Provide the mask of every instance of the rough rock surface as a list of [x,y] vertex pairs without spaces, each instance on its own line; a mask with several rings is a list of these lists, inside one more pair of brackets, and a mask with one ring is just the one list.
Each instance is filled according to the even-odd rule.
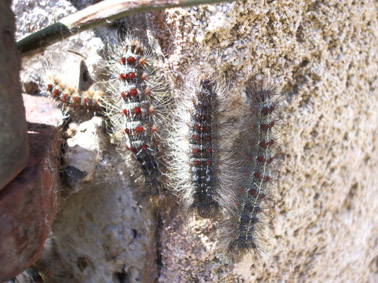
[[192,218],[176,207],[160,210],[162,227],[155,236],[157,224],[156,216],[145,207],[137,207],[131,193],[133,186],[128,178],[129,172],[99,130],[94,132],[88,131],[88,137],[103,140],[92,160],[97,164],[93,172],[93,179],[64,200],[53,229],[53,244],[57,259],[53,262],[47,251],[41,262],[42,269],[49,271],[48,262],[60,263],[65,272],[80,282],[123,280],[148,282],[157,277],[160,282],[243,282],[264,281],[375,282],[378,276],[377,217],[378,201],[378,178],[375,173],[378,163],[377,153],[378,87],[378,45],[376,4],[372,1],[359,2],[347,1],[300,2],[276,1],[268,4],[263,1],[240,1],[217,5],[168,10],[148,16],[152,28],[156,31],[172,71],[174,87],[180,87],[182,74],[190,67],[200,65],[227,78],[231,86],[230,95],[241,95],[244,84],[249,77],[268,78],[271,84],[282,92],[278,152],[283,157],[276,169],[279,175],[269,227],[272,231],[271,250],[263,259],[251,254],[235,265],[220,255],[222,238],[217,237],[219,222]]
[[27,137],[27,127],[25,117],[25,112],[21,95],[21,88],[19,80],[20,61],[15,42],[15,19],[10,7],[11,1],[2,1],[0,4],[0,64],[1,68],[0,73],[0,127],[1,131],[0,140],[1,155],[0,160],[0,190],[16,176],[25,166],[28,160],[29,151]]
[[[74,36],[69,39],[55,44],[51,46],[42,54],[29,58],[30,57],[23,58],[20,78],[25,92],[32,94],[45,91],[45,86],[41,88],[44,79],[48,73],[61,73],[64,77],[75,76],[77,72],[75,67],[70,66],[69,62],[73,60],[76,61],[84,60],[89,71],[92,75],[97,76],[95,66],[97,66],[101,58],[99,52],[103,49],[104,44],[99,38],[95,36],[93,31],[86,31]],[[69,1],[61,0],[27,1],[19,1],[15,0],[11,6],[16,16],[17,33],[16,31],[17,41],[25,36],[55,22],[60,19],[75,12],[75,8]],[[72,78],[72,84],[77,83],[77,78]],[[36,86],[40,86],[39,90]]]
[[65,199],[61,201],[61,205],[52,229],[52,236],[45,248],[44,254],[36,265],[41,272],[43,278],[48,282],[117,282],[126,278],[132,282],[149,282],[157,276],[155,239],[156,223],[154,215],[147,207],[142,209],[134,200],[130,189],[129,172],[126,168],[123,158],[111,148],[102,130],[103,118],[95,117],[90,120],[70,129],[77,128],[67,142],[64,167],[61,169],[74,168],[79,172],[85,172],[85,178],[78,178],[70,182],[63,193]]
[[[123,158],[114,149],[104,131],[103,119],[99,117],[90,118],[92,114],[81,113],[75,114],[71,110],[71,121],[65,134],[67,141],[64,150],[64,163],[61,169],[62,180],[64,186],[57,216],[42,256],[33,268],[38,271],[46,282],[113,282],[128,280],[132,282],[151,282],[157,275],[155,238],[157,222],[154,210],[140,207],[149,203],[137,204],[132,195],[137,188],[130,183],[130,174]],[[51,47],[44,54],[23,60],[21,80],[25,83],[31,82],[37,84],[42,94],[47,86],[43,84],[47,75],[52,72],[61,75],[60,79],[67,79],[69,85],[77,86],[80,65],[71,56],[76,56],[85,61],[90,75],[96,75],[96,68],[104,43],[92,31],[83,33]],[[56,1],[30,2],[27,6],[23,6],[23,1],[14,1],[13,6],[18,16],[19,36],[39,29],[41,20],[44,26],[76,10],[68,1]],[[56,115],[49,104],[46,108],[46,112],[41,119],[52,120],[57,125],[62,124],[64,116]],[[15,279],[23,281],[33,272],[29,271]],[[40,19],[34,26],[27,20],[34,17]],[[36,102],[47,98],[35,97]]]
[[[238,1],[221,5],[168,10],[154,22],[157,28],[164,27],[160,19],[164,17],[170,31],[160,34],[170,64],[177,73],[184,73],[188,66],[206,64],[210,65],[209,72],[226,73],[232,86],[231,96],[241,93],[244,82],[251,76],[261,76],[269,78],[272,85],[282,91],[282,101],[280,110],[279,151],[284,157],[277,168],[279,175],[270,226],[273,234],[271,241],[273,247],[266,260],[247,256],[237,265],[228,265],[225,259],[216,255],[219,244],[211,231],[215,230],[216,222],[182,220],[188,218],[179,212],[164,228],[162,234],[162,268],[159,282],[258,281],[375,282],[378,277],[378,217],[376,212],[378,208],[378,178],[375,172],[378,164],[377,151],[378,147],[377,134],[378,108],[377,7],[374,1],[355,2],[321,1],[276,1],[267,3],[263,1]],[[188,225],[178,225],[187,221]]]

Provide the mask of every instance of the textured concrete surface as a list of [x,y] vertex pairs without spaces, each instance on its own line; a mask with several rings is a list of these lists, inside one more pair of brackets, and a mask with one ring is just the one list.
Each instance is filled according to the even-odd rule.
[[48,234],[57,209],[58,183],[58,171],[60,148],[60,135],[56,128],[46,125],[30,123],[29,128],[30,157],[26,167],[19,175],[0,192],[0,282],[13,277],[24,270],[36,261],[42,253],[43,246]]
[[20,61],[15,42],[15,19],[10,7],[11,1],[2,1],[0,4],[0,99],[0,130],[1,128],[0,143],[1,152],[0,159],[0,190],[16,176],[25,167],[28,160],[29,151],[27,137],[27,128],[24,107],[22,103],[21,92],[21,88],[19,80]]
[[53,275],[64,269],[67,282],[115,281],[144,282],[157,278],[161,282],[230,282],[279,281],[310,282],[374,282],[378,280],[378,225],[377,208],[378,178],[375,173],[378,163],[377,155],[378,87],[378,25],[375,1],[355,2],[274,1],[268,4],[263,1],[240,1],[218,5],[169,10],[148,16],[152,28],[156,31],[172,72],[174,87],[181,87],[181,74],[198,64],[227,78],[231,88],[230,95],[239,96],[248,77],[267,78],[273,86],[282,91],[277,152],[281,160],[276,168],[279,178],[274,187],[273,206],[268,226],[272,235],[269,241],[272,248],[262,259],[252,254],[234,264],[220,254],[222,237],[217,234],[221,227],[221,222],[191,218],[171,203],[169,209],[160,208],[161,226],[156,232],[157,218],[147,207],[137,207],[132,197],[133,186],[130,182],[127,166],[99,130],[87,131],[89,140],[100,139],[97,154],[91,154],[94,165],[93,178],[65,200],[53,228],[52,249],[47,248],[39,265],[42,270]]
[[188,220],[180,211],[171,219],[167,218],[162,234],[162,268],[159,282],[257,281],[332,282],[375,282],[378,278],[377,218],[378,200],[377,154],[378,88],[378,38],[377,6],[374,1],[355,2],[321,1],[276,1],[267,3],[263,1],[241,1],[222,5],[169,10],[155,18],[154,25],[158,30],[168,23],[169,31],[159,33],[164,50],[179,82],[180,74],[193,65],[210,64],[209,72],[225,73],[232,87],[231,95],[240,95],[244,83],[249,77],[260,76],[268,78],[273,86],[282,91],[278,153],[283,157],[277,168],[279,180],[274,189],[275,193],[271,218],[269,225],[273,235],[270,240],[272,248],[265,260],[247,255],[240,263],[233,265],[217,254],[222,239],[215,237],[213,231],[221,229],[218,222]]

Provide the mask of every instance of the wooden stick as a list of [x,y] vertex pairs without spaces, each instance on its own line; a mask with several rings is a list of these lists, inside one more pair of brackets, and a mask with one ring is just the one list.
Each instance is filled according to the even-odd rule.
[[66,17],[57,22],[21,39],[17,42],[17,46],[22,56],[28,56],[41,52],[47,47],[52,44],[67,38],[78,33],[130,15],[134,14],[175,7],[181,7],[205,4],[209,4],[229,1],[231,0],[106,0],[81,10],[76,13]]

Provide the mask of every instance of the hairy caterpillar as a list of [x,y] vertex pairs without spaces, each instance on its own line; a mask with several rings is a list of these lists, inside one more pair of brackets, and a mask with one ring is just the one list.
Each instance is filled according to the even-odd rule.
[[237,207],[228,223],[229,234],[227,238],[229,242],[227,245],[230,251],[235,255],[242,255],[253,249],[262,250],[262,246],[260,242],[265,240],[264,235],[266,227],[263,222],[267,211],[266,200],[270,190],[271,176],[271,168],[274,157],[272,149],[274,144],[273,131],[275,124],[275,111],[278,105],[277,95],[274,89],[264,87],[262,84],[249,79],[246,86],[246,102],[245,113],[242,124],[244,129],[244,134],[236,141],[236,147],[240,149],[247,149],[247,154],[244,150],[239,153],[241,159],[244,156],[245,167],[248,173],[242,182],[240,192],[238,195]]
[[172,135],[170,139],[171,157],[171,169],[169,175],[170,185],[183,202],[186,208],[195,210],[200,217],[209,218],[216,216],[219,210],[231,210],[234,202],[234,188],[241,176],[239,169],[235,174],[228,174],[235,168],[240,168],[239,161],[235,158],[234,149],[230,146],[234,137],[238,132],[237,114],[239,101],[233,100],[225,89],[220,79],[217,83],[211,76],[207,77],[191,70],[184,79],[186,83],[184,89],[177,99],[177,110],[174,114]]
[[169,88],[162,71],[162,57],[155,49],[135,35],[126,34],[120,43],[110,49],[110,53],[107,59],[107,66],[110,78],[107,84],[107,95],[102,98],[100,104],[104,108],[112,129],[114,142],[123,150],[127,149],[135,157],[128,160],[132,162],[137,162],[142,172],[135,170],[133,174],[144,177],[144,185],[150,189],[144,194],[156,194],[165,190],[161,180],[163,176],[161,171],[163,166],[161,150],[160,135],[165,131],[164,127],[166,116],[166,112],[170,106],[170,97]]
[[64,58],[54,58],[54,62],[58,61],[62,61],[66,60],[73,65],[68,72],[66,69],[68,64],[66,61],[65,67],[52,67],[47,62],[45,63],[47,71],[43,82],[46,89],[46,93],[57,101],[61,101],[64,105],[74,109],[74,110],[83,109],[87,111],[100,111],[99,100],[104,94],[97,84],[93,84],[93,81],[89,74],[88,69],[84,61],[75,53],[71,51],[66,53]]
[[99,111],[100,109],[99,102],[100,98],[104,96],[104,92],[96,89],[92,88],[86,91],[80,91],[76,88],[72,88],[65,83],[54,77],[51,82],[47,84],[47,94],[56,100],[61,101],[64,105],[69,106],[75,109],[79,108],[88,111]]

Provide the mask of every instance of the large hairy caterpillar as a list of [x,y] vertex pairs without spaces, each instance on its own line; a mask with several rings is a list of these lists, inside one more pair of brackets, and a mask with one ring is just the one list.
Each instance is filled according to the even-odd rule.
[[272,179],[271,174],[271,168],[274,157],[272,152],[274,143],[273,131],[276,121],[275,114],[278,104],[277,94],[274,89],[264,87],[262,83],[252,80],[248,80],[246,88],[246,102],[245,113],[242,124],[243,124],[244,132],[236,143],[236,148],[243,149],[239,154],[241,159],[244,155],[245,166],[247,173],[241,184],[240,192],[238,196],[237,207],[228,224],[229,234],[227,238],[229,242],[227,245],[230,251],[235,255],[242,255],[253,249],[260,251],[263,249],[260,242],[265,240],[264,232],[266,228],[264,222],[267,212],[266,199],[269,194]]
[[104,96],[100,103],[105,110],[111,126],[114,141],[122,150],[127,149],[134,157],[127,161],[139,164],[141,171],[135,170],[133,174],[144,178],[144,184],[148,189],[145,194],[156,194],[165,190],[161,180],[163,176],[161,170],[163,166],[161,151],[160,135],[165,131],[164,125],[170,103],[169,88],[162,72],[162,56],[153,48],[136,35],[126,34],[120,43],[110,49],[110,53],[107,59],[107,66],[110,78],[107,84],[106,96]]
[[[219,210],[231,210],[234,202],[234,189],[241,177],[239,161],[234,156],[232,141],[238,133],[237,110],[238,101],[233,101],[220,80],[216,83],[214,79],[200,74],[192,70],[184,79],[186,83],[184,89],[177,99],[177,109],[174,114],[172,134],[170,139],[171,157],[171,169],[169,174],[170,184],[174,191],[184,203],[186,208],[193,209],[203,218],[211,218],[217,215]],[[230,173],[233,169],[237,171],[234,175]]]

